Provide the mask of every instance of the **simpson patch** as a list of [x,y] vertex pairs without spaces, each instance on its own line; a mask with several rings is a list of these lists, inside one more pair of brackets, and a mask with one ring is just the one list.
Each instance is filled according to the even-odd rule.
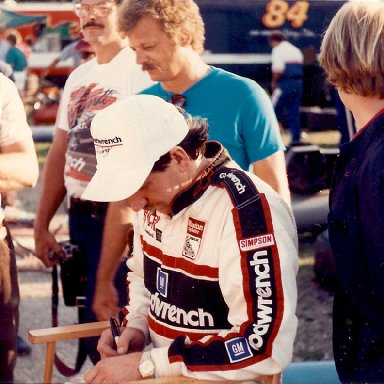
[[248,251],[255,250],[272,246],[275,244],[274,238],[272,234],[268,234],[264,235],[261,235],[240,240],[239,242],[239,246],[242,251]]

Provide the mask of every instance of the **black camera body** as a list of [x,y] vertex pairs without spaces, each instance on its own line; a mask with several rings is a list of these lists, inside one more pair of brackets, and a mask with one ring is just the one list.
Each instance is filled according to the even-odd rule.
[[79,247],[76,245],[69,242],[71,241],[62,241],[58,243],[60,245],[62,252],[58,254],[52,250],[49,253],[49,258],[52,260],[57,259],[57,258],[63,261],[67,261],[72,258],[73,258],[76,253],[79,252]]
[[52,251],[52,259],[59,259],[60,267],[60,273],[64,303],[67,306],[75,306],[79,305],[79,302],[84,300],[86,293],[87,271],[87,260],[84,254],[80,250],[79,246],[71,243],[70,241],[59,241],[62,251],[58,254]]
[[62,258],[63,261],[66,261],[74,257],[76,253],[80,252],[79,251],[79,246],[71,243],[68,241],[63,241],[59,243],[62,249],[63,254],[61,258]]

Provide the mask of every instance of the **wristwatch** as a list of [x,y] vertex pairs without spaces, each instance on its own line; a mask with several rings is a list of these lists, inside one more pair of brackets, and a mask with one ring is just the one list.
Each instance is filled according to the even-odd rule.
[[155,366],[151,358],[151,356],[150,351],[148,351],[143,353],[142,357],[139,364],[139,371],[143,379],[155,378],[154,377]]

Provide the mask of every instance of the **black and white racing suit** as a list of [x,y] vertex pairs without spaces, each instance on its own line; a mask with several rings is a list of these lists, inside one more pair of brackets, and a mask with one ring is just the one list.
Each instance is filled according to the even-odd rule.
[[290,209],[275,191],[253,174],[243,171],[233,162],[219,143],[209,142],[205,156],[212,161],[189,188],[178,194],[173,202],[173,217],[154,212],[140,211],[136,217],[134,247],[134,253],[128,264],[131,271],[128,276],[130,297],[126,319],[128,326],[142,330],[152,343],[151,357],[155,364],[155,377],[181,375],[209,380],[228,379],[248,379],[279,372],[291,361],[297,322],[295,314],[297,297],[296,276],[298,265],[297,235],[294,219]]

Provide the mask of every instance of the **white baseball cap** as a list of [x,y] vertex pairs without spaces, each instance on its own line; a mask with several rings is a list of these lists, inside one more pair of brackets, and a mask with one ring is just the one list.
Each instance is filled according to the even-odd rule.
[[94,140],[97,162],[97,170],[82,196],[85,199],[95,201],[118,201],[129,197],[139,190],[150,173],[156,161],[183,140],[189,131],[188,125],[183,116],[175,106],[156,96],[146,95],[134,95],[118,101],[98,112],[91,123],[91,133]]

